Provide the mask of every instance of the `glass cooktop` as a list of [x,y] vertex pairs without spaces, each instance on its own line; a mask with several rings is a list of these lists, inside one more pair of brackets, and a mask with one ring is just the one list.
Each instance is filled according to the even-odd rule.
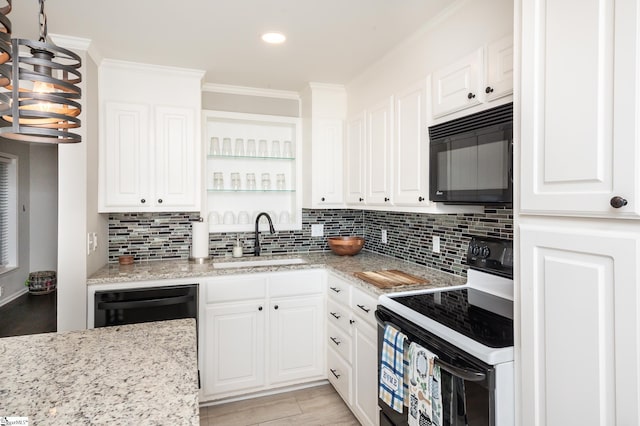
[[493,348],[501,348],[513,346],[514,342],[513,321],[513,301],[506,299],[472,288],[457,289],[401,296],[390,296],[391,299],[411,309],[417,313],[433,320],[486,346]]

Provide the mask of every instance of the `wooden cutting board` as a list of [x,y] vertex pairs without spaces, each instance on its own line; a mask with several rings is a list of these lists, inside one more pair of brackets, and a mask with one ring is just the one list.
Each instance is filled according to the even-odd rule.
[[428,280],[423,278],[411,275],[398,270],[383,270],[380,271],[354,272],[355,276],[382,289],[387,289],[399,286],[428,283]]

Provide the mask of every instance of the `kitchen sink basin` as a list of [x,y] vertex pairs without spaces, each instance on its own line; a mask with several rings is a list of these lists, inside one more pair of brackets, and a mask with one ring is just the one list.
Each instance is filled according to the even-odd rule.
[[251,267],[270,266],[276,266],[289,265],[302,264],[307,263],[304,259],[298,258],[289,258],[285,259],[273,259],[251,260],[244,260],[229,262],[219,262],[213,263],[213,268],[216,269],[245,268]]

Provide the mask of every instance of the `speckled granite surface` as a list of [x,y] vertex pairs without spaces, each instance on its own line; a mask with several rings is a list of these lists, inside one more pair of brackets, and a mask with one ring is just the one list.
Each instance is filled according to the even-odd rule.
[[[464,284],[467,279],[463,277],[369,252],[364,251],[355,256],[338,256],[330,252],[323,252],[307,254],[297,254],[276,256],[244,257],[239,259],[225,258],[216,258],[204,264],[196,264],[181,260],[139,262],[133,265],[122,266],[111,264],[106,266],[89,278],[88,285],[109,284],[127,283],[142,281],[169,279],[191,278],[260,272],[267,272],[293,270],[326,268],[376,296],[385,293]],[[394,287],[393,289],[382,290],[355,277],[353,272],[377,271],[386,269],[396,269],[428,280],[427,284]],[[302,264],[278,266],[245,267],[224,269],[214,269],[214,264],[220,262],[238,262],[258,260],[282,259],[299,258],[304,259],[307,263]]]
[[29,425],[86,425],[90,424],[117,425],[199,425],[197,362],[195,320],[189,319],[110,327],[81,331],[0,338],[0,416],[29,417]]

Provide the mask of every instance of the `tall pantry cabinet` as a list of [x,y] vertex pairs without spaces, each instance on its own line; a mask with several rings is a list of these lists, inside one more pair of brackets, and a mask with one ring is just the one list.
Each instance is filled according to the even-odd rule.
[[520,0],[521,49],[520,54],[520,138],[520,183],[520,197],[516,215],[519,238],[519,265],[516,312],[518,371],[518,425],[640,425],[640,271],[640,222],[638,120],[638,21],[639,5],[637,0],[564,0],[560,1]]

